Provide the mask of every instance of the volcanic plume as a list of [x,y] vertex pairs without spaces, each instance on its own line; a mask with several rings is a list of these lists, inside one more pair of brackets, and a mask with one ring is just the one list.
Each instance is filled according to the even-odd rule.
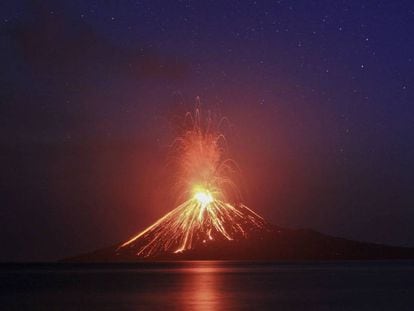
[[138,257],[155,257],[175,253],[180,253],[217,241],[226,240],[230,241],[244,239],[254,232],[265,228],[266,224],[263,218],[242,203],[240,193],[233,177],[239,172],[235,161],[227,157],[227,144],[224,134],[219,130],[227,120],[214,118],[210,112],[203,119],[198,105],[193,113],[186,113],[183,134],[174,141],[172,145],[171,167],[177,171],[175,183],[177,198],[181,203],[174,209],[149,227],[120,246],[117,251],[121,252],[134,253]]

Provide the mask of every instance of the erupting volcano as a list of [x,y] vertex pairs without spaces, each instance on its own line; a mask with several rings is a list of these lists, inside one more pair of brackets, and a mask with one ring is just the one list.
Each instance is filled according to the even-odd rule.
[[187,113],[185,120],[189,123],[182,136],[178,137],[172,144],[172,165],[177,171],[175,185],[178,195],[178,200],[188,198],[177,207],[146,229],[119,247],[118,252],[135,253],[139,257],[156,257],[163,254],[184,252],[196,248],[200,245],[222,240],[239,240],[248,237],[252,232],[264,229],[266,225],[262,217],[241,203],[239,190],[233,178],[238,172],[237,166],[233,160],[226,157],[226,140],[219,128],[226,119],[222,119],[216,122],[209,112],[206,118],[202,120],[200,109],[196,108],[193,114]]
[[198,259],[264,260],[343,259],[414,259],[414,249],[388,246],[354,241],[328,236],[312,230],[291,230],[268,224],[263,218],[244,204],[236,181],[241,179],[237,163],[228,156],[227,143],[222,128],[226,122],[226,118],[216,118],[209,112],[203,119],[199,105],[193,113],[186,113],[181,133],[171,145],[171,153],[168,168],[176,172],[171,191],[175,194],[176,207],[149,227],[127,241],[111,247],[68,259],[70,261],[107,262],[120,261]]

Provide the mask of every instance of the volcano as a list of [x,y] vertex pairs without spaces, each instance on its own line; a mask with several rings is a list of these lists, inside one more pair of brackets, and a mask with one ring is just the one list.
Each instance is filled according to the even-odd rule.
[[[214,223],[215,219],[208,215],[203,215],[203,219],[198,219],[200,210],[196,209],[196,213],[190,215],[181,215],[186,206],[181,206],[166,215],[136,236],[125,242],[114,246],[66,259],[70,262],[128,262],[174,260],[249,260],[253,261],[264,260],[364,260],[414,259],[414,248],[397,247],[356,241],[331,236],[308,229],[291,229],[283,228],[269,224],[260,216],[244,205],[225,207],[229,209],[226,213],[221,211],[217,212],[217,216],[221,221],[219,227]],[[181,225],[185,227],[189,225],[186,221],[189,216],[193,222],[190,231],[182,231]],[[179,214],[181,221],[175,222]]]
[[244,260],[327,259],[373,259],[414,258],[414,249],[393,247],[359,242],[332,237],[310,230],[296,230],[286,229],[271,225],[243,203],[236,181],[240,180],[238,166],[234,160],[230,158],[227,151],[228,141],[223,133],[222,125],[227,119],[214,117],[210,112],[205,120],[201,116],[199,106],[193,114],[186,113],[180,134],[174,141],[171,147],[171,170],[176,173],[172,188],[179,205],[146,229],[124,242],[117,245],[73,258],[74,261],[129,261],[154,260],[215,259]]

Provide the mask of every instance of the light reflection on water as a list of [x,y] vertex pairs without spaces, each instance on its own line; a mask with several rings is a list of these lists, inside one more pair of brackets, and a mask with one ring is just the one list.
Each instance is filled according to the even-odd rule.
[[184,269],[187,271],[185,279],[182,283],[182,288],[178,289],[181,302],[182,310],[208,311],[235,308],[233,309],[238,309],[235,300],[232,304],[231,298],[226,295],[227,291],[223,287],[223,273],[229,270],[220,266],[221,263],[205,261],[203,262],[192,262],[191,267]]
[[261,263],[206,261],[193,261],[191,262],[175,262],[128,264],[84,265],[69,264],[17,265],[0,265],[0,310],[7,310],[158,310],[193,310],[197,311],[226,310],[401,310],[414,310],[414,264],[410,262],[359,262],[313,263]]

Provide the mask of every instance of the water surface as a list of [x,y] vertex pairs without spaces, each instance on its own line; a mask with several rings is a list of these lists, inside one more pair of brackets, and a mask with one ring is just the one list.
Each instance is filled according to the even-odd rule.
[[414,310],[414,262],[330,262],[297,263],[275,262],[271,263],[204,261],[155,263],[86,265],[70,264],[50,264],[0,265],[0,310],[174,310]]

